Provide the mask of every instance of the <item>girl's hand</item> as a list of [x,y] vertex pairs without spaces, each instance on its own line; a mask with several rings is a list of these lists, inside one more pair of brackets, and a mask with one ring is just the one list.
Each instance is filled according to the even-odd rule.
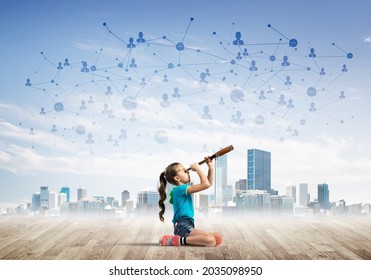
[[211,158],[207,156],[206,158],[205,156],[205,159],[209,169],[214,167],[214,165],[212,159],[209,159]]
[[190,167],[192,171],[196,171],[200,169],[200,165],[197,163],[192,163],[190,166]]

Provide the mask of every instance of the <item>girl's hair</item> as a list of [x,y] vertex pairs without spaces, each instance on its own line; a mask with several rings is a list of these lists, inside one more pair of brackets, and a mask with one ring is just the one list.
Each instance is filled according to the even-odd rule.
[[159,182],[158,191],[160,195],[160,199],[158,203],[158,204],[160,208],[159,217],[161,221],[165,221],[163,216],[165,212],[165,206],[164,201],[165,201],[167,197],[166,192],[166,185],[168,181],[171,184],[176,185],[176,181],[174,179],[177,173],[177,171],[176,167],[180,164],[176,162],[171,164],[165,169],[165,171],[160,174],[159,178]]

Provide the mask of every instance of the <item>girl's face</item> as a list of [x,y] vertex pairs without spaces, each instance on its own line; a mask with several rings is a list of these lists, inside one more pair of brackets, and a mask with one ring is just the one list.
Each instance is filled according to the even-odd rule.
[[188,171],[184,168],[182,164],[180,164],[176,167],[177,173],[176,177],[175,175],[175,180],[180,184],[184,184],[190,182],[190,175]]

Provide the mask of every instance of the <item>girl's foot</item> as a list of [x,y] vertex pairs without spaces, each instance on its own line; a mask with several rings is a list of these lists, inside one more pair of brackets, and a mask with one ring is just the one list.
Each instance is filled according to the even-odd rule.
[[161,237],[159,241],[160,246],[180,246],[180,236],[174,235],[165,235]]

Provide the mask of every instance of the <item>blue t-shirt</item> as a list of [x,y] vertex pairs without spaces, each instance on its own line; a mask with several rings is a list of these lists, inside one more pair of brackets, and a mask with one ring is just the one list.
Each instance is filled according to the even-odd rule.
[[187,194],[187,188],[190,186],[187,184],[183,184],[185,185],[175,186],[172,191],[173,193],[173,208],[174,214],[172,222],[175,223],[180,218],[188,218],[192,220],[193,222],[194,213],[194,209],[193,205],[192,196],[189,194]]

